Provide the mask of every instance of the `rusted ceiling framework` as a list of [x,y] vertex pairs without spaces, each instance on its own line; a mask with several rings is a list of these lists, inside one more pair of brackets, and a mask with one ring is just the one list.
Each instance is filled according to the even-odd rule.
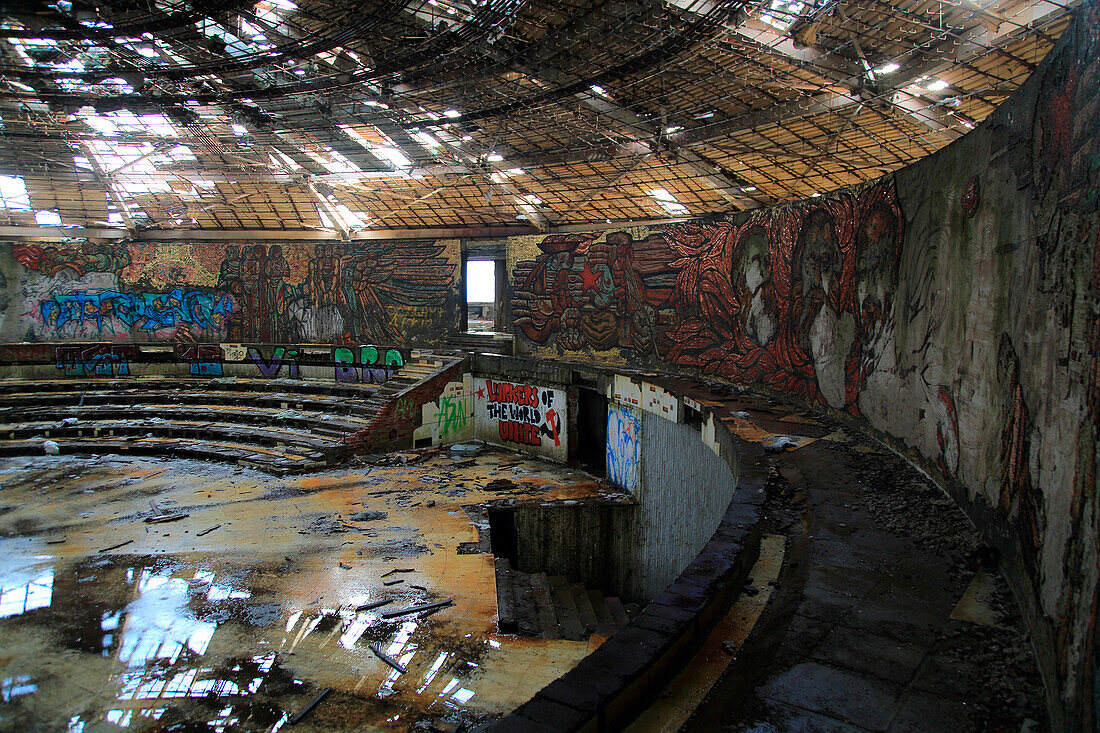
[[939,149],[981,121],[1025,79],[1061,33],[1075,0],[734,0],[59,0],[5,4],[0,19],[0,226],[93,229],[129,236],[181,236],[199,229],[223,237],[248,230],[354,237],[401,229],[535,227],[541,230],[720,213],[803,197],[881,175]]

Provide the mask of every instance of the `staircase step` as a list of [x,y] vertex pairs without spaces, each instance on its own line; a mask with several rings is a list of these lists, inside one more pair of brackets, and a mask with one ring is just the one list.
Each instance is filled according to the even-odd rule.
[[550,639],[556,639],[560,638],[557,619],[552,600],[547,576],[543,573],[530,575],[537,612],[539,625],[541,629],[540,637]]
[[603,599],[607,608],[610,613],[614,623],[624,626],[628,624],[630,620],[622,603],[618,597],[612,596],[608,596]]
[[572,593],[579,617],[585,634],[591,634],[596,627],[598,622],[594,609],[588,595],[587,589],[579,583],[571,584]]
[[516,615],[513,581],[509,561],[505,558],[494,558],[496,584],[498,620],[499,630],[503,633],[516,633],[518,627]]
[[603,595],[599,590],[593,589],[588,589],[588,596],[596,616],[598,625],[612,625],[615,623],[607,606]]
[[518,633],[527,636],[538,636],[541,632],[537,607],[537,600],[531,583],[528,579],[526,573],[512,570],[511,575],[513,582],[516,619]]
[[571,640],[587,640],[584,628],[579,616],[571,588],[567,580],[561,576],[553,576],[548,578],[561,638]]

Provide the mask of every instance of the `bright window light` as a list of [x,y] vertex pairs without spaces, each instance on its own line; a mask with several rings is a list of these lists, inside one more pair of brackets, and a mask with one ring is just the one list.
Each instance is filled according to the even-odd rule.
[[504,159],[503,155],[499,154],[495,152],[490,152],[487,157],[486,160],[490,162],[502,162]]
[[24,180],[20,177],[6,176],[0,175],[0,194],[4,207],[10,210],[18,210],[27,211],[31,209],[29,197]]
[[900,65],[893,62],[889,62],[876,69],[875,68],[875,72],[881,74],[889,74],[894,72],[900,69]]
[[682,130],[684,128],[681,126],[668,126],[665,130],[666,134],[673,134]]
[[949,86],[949,83],[945,81],[937,79],[926,86],[927,89],[931,91],[939,91],[945,89]]
[[461,117],[461,113],[457,110],[453,109],[449,109],[443,113],[445,117],[450,118],[456,118]]
[[231,128],[234,133],[239,136],[245,136],[249,134],[247,128],[242,125],[238,124],[232,124]]
[[415,132],[411,135],[422,144],[427,147],[441,147],[442,143],[435,137],[429,133],[425,132]]
[[598,85],[591,85],[590,90],[601,96],[608,99],[611,99],[611,95],[602,87]]
[[689,213],[689,209],[681,203],[678,200],[671,192],[664,188],[657,188],[649,191],[649,195],[656,199],[667,213],[678,216]]
[[36,223],[42,226],[59,226],[62,224],[62,220],[60,216],[56,211],[44,210],[36,211],[35,217]]
[[372,147],[371,152],[379,159],[390,163],[396,168],[412,168],[413,162],[400,151],[395,148],[382,146]]
[[467,264],[467,303],[495,303],[495,261],[475,261],[471,260]]

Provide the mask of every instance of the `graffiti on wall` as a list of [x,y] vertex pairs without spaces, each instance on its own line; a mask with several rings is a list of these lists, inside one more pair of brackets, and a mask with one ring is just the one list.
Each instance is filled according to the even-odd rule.
[[221,346],[214,344],[176,344],[177,358],[190,364],[190,375],[203,376],[219,377],[223,376],[223,368],[224,352]]
[[125,293],[109,290],[96,292],[81,290],[67,294],[57,294],[39,304],[41,319],[48,328],[61,332],[75,325],[81,332],[91,327],[98,333],[159,332],[166,330],[174,331],[183,324],[205,330],[222,331],[234,310],[229,296],[194,290],[175,289],[166,293],[136,292]]
[[404,365],[404,357],[399,349],[381,349],[375,346],[361,346],[356,349],[352,347],[338,347],[333,350],[332,357],[335,364],[335,380],[339,382],[350,382],[370,384],[378,384],[387,381],[395,371]]
[[640,466],[641,421],[639,412],[635,408],[611,402],[608,407],[608,414],[606,456],[608,478],[611,483],[632,492],[636,490],[639,482]]
[[540,346],[554,346],[560,351],[620,351],[626,358],[656,358],[740,382],[752,382],[857,413],[856,397],[871,370],[891,312],[903,220],[892,179],[884,179],[861,188],[754,212],[736,221],[669,225],[639,240],[626,231],[605,235],[547,235],[537,244],[542,254],[516,264],[513,271],[513,310],[517,334]]
[[421,408],[422,416],[421,426],[413,433],[414,442],[418,444],[420,440],[430,439],[432,446],[469,438],[472,432],[473,422],[472,378],[466,373],[461,381],[448,382],[441,392],[437,400],[423,404]]
[[566,396],[563,390],[518,383],[477,378],[473,384],[475,428],[480,437],[496,443],[524,446],[526,450],[563,461],[568,457],[566,427]]
[[435,339],[454,324],[457,311],[456,269],[459,258],[457,241],[410,241],[268,245],[174,244],[137,243],[42,246],[24,243],[11,245],[12,256],[29,272],[23,289],[27,313],[34,325],[31,336],[37,339],[78,338],[145,341],[154,340],[220,341],[225,339],[257,343],[350,343],[373,341],[397,343]]
[[131,345],[96,344],[86,345],[59,346],[55,348],[56,366],[65,376],[78,377],[89,377],[130,376],[131,359],[136,355],[136,347]]

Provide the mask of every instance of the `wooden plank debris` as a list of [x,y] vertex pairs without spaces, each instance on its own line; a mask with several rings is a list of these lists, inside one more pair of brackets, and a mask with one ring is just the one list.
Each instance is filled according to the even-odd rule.
[[106,552],[126,546],[133,543],[135,540],[131,539],[99,550],[100,553]]
[[396,618],[402,616],[423,611],[427,611],[435,609],[440,609],[447,606],[453,605],[453,599],[446,599],[448,600],[408,607],[400,610],[383,613],[382,618],[387,619]]
[[403,674],[407,673],[407,668],[381,650],[377,643],[371,643],[369,649],[381,660],[397,671]]
[[380,607],[392,603],[392,599],[386,599],[360,605],[355,608],[356,611],[365,611]]
[[295,715],[290,717],[288,722],[293,725],[299,722],[319,703],[331,692],[331,688],[324,688]]
[[380,577],[384,578],[397,573],[406,573],[415,572],[415,568],[394,568],[385,573]]

